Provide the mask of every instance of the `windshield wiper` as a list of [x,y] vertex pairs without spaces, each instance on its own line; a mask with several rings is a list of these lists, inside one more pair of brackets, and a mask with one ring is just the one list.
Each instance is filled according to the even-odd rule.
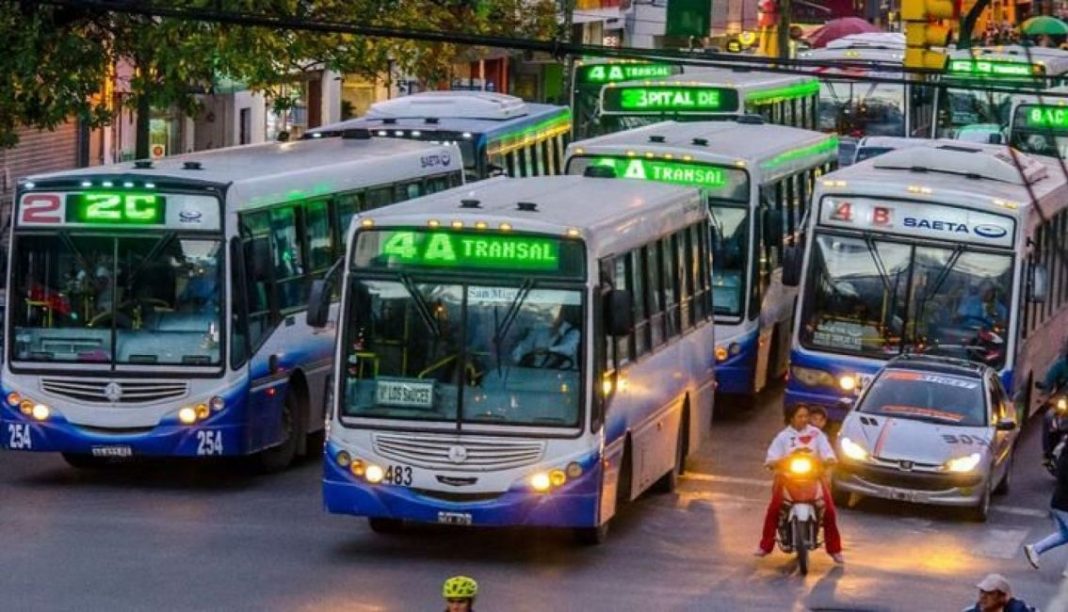
[[[923,295],[918,299],[917,314],[916,321],[923,320],[927,303],[931,296],[936,295],[961,256],[968,248],[963,244],[959,244],[955,246],[953,251],[945,265],[939,270],[938,275],[932,287],[924,289]],[[909,340],[908,344],[913,346],[916,342],[916,330],[914,329],[913,337]]]
[[494,318],[495,332],[493,338],[498,376],[500,376],[502,367],[501,358],[501,347],[503,340],[514,321],[517,317],[520,308],[525,301],[535,282],[531,279],[526,279],[520,287],[505,313],[503,320],[498,320],[498,310],[496,306],[494,308]]
[[416,309],[427,329],[436,337],[441,337],[440,329],[436,320],[433,316],[428,305],[422,295],[418,290],[410,276],[406,274],[399,274],[402,284],[409,293],[415,303]]

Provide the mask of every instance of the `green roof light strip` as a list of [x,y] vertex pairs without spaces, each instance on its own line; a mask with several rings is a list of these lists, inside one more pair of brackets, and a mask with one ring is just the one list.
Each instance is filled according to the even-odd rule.
[[642,158],[593,157],[592,165],[612,167],[617,178],[627,178],[709,189],[718,189],[727,185],[726,168],[704,164]]
[[959,59],[949,61],[949,72],[959,76],[994,77],[1031,77],[1044,75],[1045,69],[1043,65],[1017,62]]
[[790,162],[810,156],[824,156],[830,153],[837,154],[839,141],[837,136],[831,136],[815,144],[786,151],[777,155],[769,160],[761,163],[761,167],[767,169],[774,168]]
[[762,90],[756,90],[745,94],[745,102],[757,105],[772,104],[786,100],[817,96],[820,90],[820,85],[817,79],[792,85]]
[[[502,154],[519,147],[543,134],[548,138],[570,130],[572,116],[569,108],[563,108],[554,116],[533,125],[518,127],[511,131],[502,133],[494,137],[487,147],[489,154]],[[494,145],[498,146],[490,150]]]
[[1026,106],[1020,107],[1024,110],[1023,117],[1023,122],[1026,127],[1033,128],[1052,128],[1060,130],[1068,129],[1068,107],[1060,106]]

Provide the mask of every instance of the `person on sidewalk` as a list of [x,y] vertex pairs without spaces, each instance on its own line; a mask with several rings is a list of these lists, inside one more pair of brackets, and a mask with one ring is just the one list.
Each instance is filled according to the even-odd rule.
[[[1056,481],[1050,504],[1050,511],[1057,530],[1036,543],[1024,545],[1023,549],[1028,562],[1037,570],[1039,566],[1039,557],[1045,552],[1068,543],[1068,452],[1062,452],[1056,462]],[[1063,575],[1068,578],[1068,568]]]
[[1005,577],[999,574],[989,574],[976,585],[979,590],[978,602],[973,606],[966,609],[962,612],[1034,612],[1034,609],[1022,601],[1013,597],[1010,584]]

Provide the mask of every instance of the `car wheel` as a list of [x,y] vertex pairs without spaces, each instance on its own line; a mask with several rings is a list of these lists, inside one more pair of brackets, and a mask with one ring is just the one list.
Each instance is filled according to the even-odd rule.
[[987,522],[991,498],[991,483],[988,481],[983,484],[983,494],[977,505],[969,509],[969,518],[976,522]]
[[1015,446],[1009,456],[1003,477],[993,492],[995,495],[1005,495],[1010,491],[1012,474],[1015,461]]

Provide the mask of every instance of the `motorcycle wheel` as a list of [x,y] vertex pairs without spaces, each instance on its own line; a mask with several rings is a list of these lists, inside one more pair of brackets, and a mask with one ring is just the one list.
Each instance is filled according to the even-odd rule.
[[807,530],[794,519],[791,527],[793,532],[794,546],[797,556],[799,571],[802,576],[807,575],[808,571],[808,559],[809,548],[806,535]]

